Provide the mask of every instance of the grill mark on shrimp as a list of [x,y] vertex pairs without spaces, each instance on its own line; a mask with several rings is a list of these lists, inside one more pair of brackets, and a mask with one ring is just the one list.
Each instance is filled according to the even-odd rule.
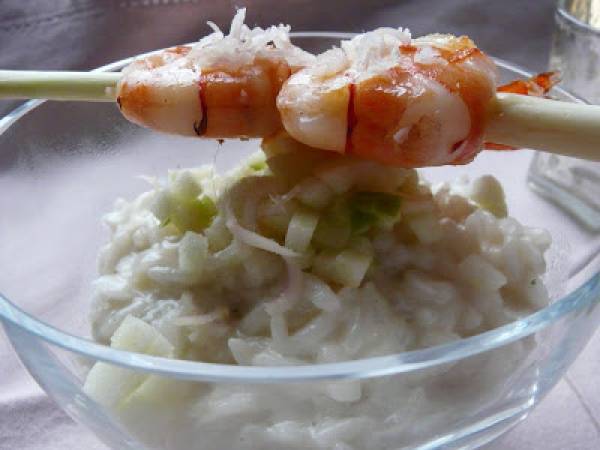
[[461,140],[460,140],[452,145],[451,151],[450,153],[452,154],[456,152],[463,144],[467,139],[466,138]]
[[356,85],[354,82],[348,83],[349,94],[347,112],[347,132],[345,153],[351,153],[352,149],[352,143],[351,138],[352,132],[356,124],[357,120],[354,108],[354,101],[355,97]]
[[196,121],[194,122],[193,127],[196,134],[200,137],[204,135],[207,129],[208,121],[208,112],[204,95],[206,87],[206,83],[202,75],[201,75],[198,83],[199,87],[199,98],[202,117],[199,123]]

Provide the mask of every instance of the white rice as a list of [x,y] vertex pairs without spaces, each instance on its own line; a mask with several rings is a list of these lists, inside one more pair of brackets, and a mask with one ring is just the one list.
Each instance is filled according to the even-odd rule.
[[[508,216],[501,188],[493,177],[431,187],[412,170],[391,168],[349,158],[315,162],[292,186],[282,175],[273,175],[257,155],[246,165],[225,177],[216,175],[208,168],[170,171],[168,181],[154,181],[152,189],[131,201],[117,200],[114,211],[104,216],[112,237],[100,254],[100,276],[95,282],[91,318],[94,339],[106,345],[126,317],[133,316],[150,325],[167,340],[174,357],[203,361],[260,366],[275,366],[334,362],[398,353],[445,343],[481,333],[530,313],[548,304],[548,296],[540,277],[545,271],[544,253],[551,243],[547,232],[523,226]],[[215,385],[163,381],[161,387],[137,401],[107,400],[103,392],[113,387],[86,388],[90,395],[116,412],[127,428],[150,446],[172,449],[392,449],[407,445],[433,429],[442,430],[456,408],[480,408],[495,396],[530,351],[521,342],[495,351],[492,357],[479,357],[459,367],[448,366],[410,376],[289,386]],[[288,226],[291,215],[310,204],[319,215],[333,199],[354,190],[393,193],[402,197],[399,214],[391,221],[381,222],[337,251],[336,264],[349,256],[349,273],[336,273],[327,256],[332,250],[319,250],[314,241],[299,255],[285,246],[284,238],[262,235],[264,216]],[[172,223],[162,227],[155,214],[165,194],[193,186],[216,201],[219,212],[209,227],[199,232],[180,230]],[[346,285],[330,280],[349,279]]]

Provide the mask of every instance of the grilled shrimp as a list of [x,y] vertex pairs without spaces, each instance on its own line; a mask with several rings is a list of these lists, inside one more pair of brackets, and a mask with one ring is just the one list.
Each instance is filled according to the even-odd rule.
[[352,154],[387,164],[408,167],[416,167],[466,163],[472,160],[483,145],[487,105],[495,94],[496,72],[494,63],[467,38],[436,34],[412,39],[406,30],[382,28],[359,36],[317,57],[315,63],[297,72],[286,81],[277,99],[283,125],[291,136],[308,145],[341,153]]
[[117,87],[117,101],[124,116],[134,123],[168,133],[183,135],[221,138],[234,137],[256,137],[269,136],[282,126],[276,106],[276,98],[284,81],[294,72],[313,61],[314,56],[292,45],[288,37],[289,27],[281,25],[264,30],[260,28],[251,29],[244,25],[245,10],[240,8],[233,20],[229,34],[225,36],[213,23],[214,32],[193,46],[178,46],[134,61],[122,71],[123,75]]
[[[124,69],[117,88],[119,106],[126,117],[137,124],[168,133],[211,138],[269,137],[283,128],[295,139],[308,146],[404,167],[418,167],[469,163],[482,148],[507,149],[512,147],[484,142],[489,109],[496,91],[496,66],[468,37],[436,34],[413,39],[406,29],[381,28],[358,36],[316,57],[293,45],[289,38],[287,26],[249,29],[244,23],[245,10],[240,9],[233,20],[229,34],[225,35],[212,23],[214,32],[193,46],[179,46],[136,60]],[[497,91],[541,96],[557,81],[551,73],[499,87]]]

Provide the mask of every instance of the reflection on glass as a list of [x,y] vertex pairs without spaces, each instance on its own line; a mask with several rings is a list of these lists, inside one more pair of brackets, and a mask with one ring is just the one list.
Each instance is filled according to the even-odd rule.
[[570,1],[562,1],[561,8],[563,10],[575,19],[594,28],[600,28],[600,0],[572,0]]
[[[600,104],[600,0],[560,0],[555,14],[556,26],[549,66],[551,70],[560,71],[563,86],[579,96],[593,103]],[[591,230],[600,232],[600,164],[561,156],[538,153],[533,160],[529,175],[529,180],[536,191],[554,201],[569,211]]]

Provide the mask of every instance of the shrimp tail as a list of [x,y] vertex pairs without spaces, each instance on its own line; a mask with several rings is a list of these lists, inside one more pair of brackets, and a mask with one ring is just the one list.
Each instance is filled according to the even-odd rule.
[[557,70],[550,72],[544,72],[536,75],[524,80],[516,80],[498,87],[497,92],[511,93],[531,96],[546,97],[548,93],[554,86],[560,82],[560,74]]
[[[506,84],[502,85],[497,88],[497,92],[508,93],[539,97],[549,97],[548,93],[554,86],[560,82],[560,73],[557,71],[550,71],[538,74],[524,80],[515,80]],[[489,142],[484,142],[483,146],[485,150],[504,151],[517,150],[517,147]]]

